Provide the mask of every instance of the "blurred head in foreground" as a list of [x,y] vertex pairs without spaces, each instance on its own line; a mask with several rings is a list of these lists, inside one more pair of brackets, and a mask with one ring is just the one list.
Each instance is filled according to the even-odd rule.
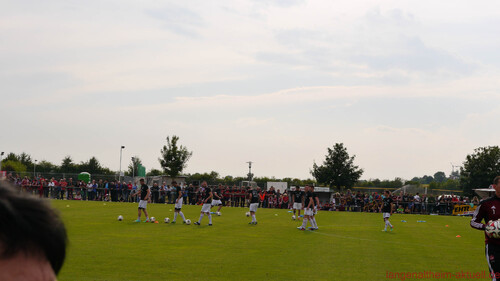
[[66,253],[67,236],[65,228],[57,213],[51,208],[48,202],[19,192],[6,182],[0,180],[0,280],[30,280],[51,281],[56,280],[56,276],[62,267]]

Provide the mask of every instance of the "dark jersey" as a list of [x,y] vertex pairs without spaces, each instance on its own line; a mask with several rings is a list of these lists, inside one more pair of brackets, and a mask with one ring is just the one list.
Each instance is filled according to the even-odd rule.
[[214,191],[213,196],[214,200],[221,200],[221,190],[219,188],[215,188]]
[[259,203],[259,192],[256,190],[254,189],[249,192],[250,194],[250,203]]
[[293,192],[294,198],[294,202],[297,203],[302,203],[302,200],[304,195],[304,191],[298,190],[297,192],[297,190]]
[[384,213],[390,213],[391,211],[391,204],[393,201],[391,196],[390,196],[383,198],[383,202],[382,211]]
[[[210,197],[210,195],[211,189],[208,187],[204,189],[203,193],[202,197],[203,195],[203,200],[205,200]],[[210,199],[208,200],[203,204],[210,204],[212,200]]]
[[[309,191],[305,193],[305,195],[304,206],[302,207],[306,208],[313,208],[315,203],[313,196],[314,198],[313,192]],[[311,199],[313,199],[313,202],[311,206],[309,207],[309,204]]]
[[318,198],[318,202],[319,201],[319,197],[318,193],[314,192],[313,193],[313,202],[316,207],[317,203],[317,200],[316,202],[317,199],[315,198]]
[[141,200],[147,200],[144,198],[146,198],[149,187],[145,184],[142,184],[141,187]]
[[[481,230],[485,229],[486,225],[482,223],[482,219],[486,223],[490,221],[494,221],[500,219],[500,198],[496,196],[483,200],[480,204],[475,211],[472,219],[470,223],[471,227]],[[491,243],[492,244],[500,245],[500,239],[488,237],[485,232],[485,243],[487,244]]]

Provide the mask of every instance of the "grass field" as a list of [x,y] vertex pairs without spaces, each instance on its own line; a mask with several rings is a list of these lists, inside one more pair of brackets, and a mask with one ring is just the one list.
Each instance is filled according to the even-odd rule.
[[[133,222],[137,215],[137,204],[69,201],[53,200],[51,205],[59,209],[68,230],[70,244],[65,264],[59,276],[59,280],[387,280],[386,272],[480,272],[487,269],[484,253],[483,233],[469,228],[469,218],[444,216],[394,215],[390,219],[396,229],[392,232],[383,232],[382,214],[335,212],[320,212],[317,216],[319,231],[300,231],[296,229],[300,222],[291,220],[291,215],[287,210],[259,209],[257,213],[258,225],[254,226],[247,224],[251,220],[244,215],[249,209],[237,208],[223,208],[221,217],[213,216],[213,226],[207,226],[208,218],[204,218],[201,226],[183,225],[180,216],[176,225],[162,223],[165,217],[173,218],[173,205],[148,204],[149,214],[160,220],[159,224]],[[198,220],[201,206],[183,206],[183,213],[194,222]],[[124,215],[124,221],[117,221],[118,215]]]

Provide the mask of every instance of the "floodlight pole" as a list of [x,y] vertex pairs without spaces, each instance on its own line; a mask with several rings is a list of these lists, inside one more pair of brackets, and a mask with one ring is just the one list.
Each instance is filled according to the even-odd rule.
[[0,173],[2,170],[2,163],[4,152],[1,152],[0,155]]
[[249,164],[249,173],[248,175],[249,181],[252,181],[251,166],[253,162],[251,161],[247,162],[245,162]]
[[34,179],[36,179],[36,166],[37,160],[34,160]]
[[121,146],[120,151],[120,161],[119,176],[119,181],[121,184],[121,171],[122,155],[122,151],[125,147],[126,146]]

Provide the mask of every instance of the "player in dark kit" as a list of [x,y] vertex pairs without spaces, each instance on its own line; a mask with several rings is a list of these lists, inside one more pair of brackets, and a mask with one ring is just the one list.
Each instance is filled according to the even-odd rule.
[[293,210],[294,217],[296,215],[296,211],[298,210],[298,214],[297,218],[301,216],[300,215],[302,207],[302,202],[304,194],[304,192],[300,190],[300,186],[296,186],[296,190],[292,192]]
[[145,183],[143,178],[141,178],[140,181],[141,186],[139,190],[134,194],[131,196],[135,196],[139,194],[141,195],[138,208],[138,217],[136,221],[134,222],[140,222],[141,214],[141,210],[143,211],[147,219],[143,222],[149,222],[149,218],[147,210],[147,205],[148,201],[150,198],[151,192],[149,188]]
[[392,214],[393,204],[392,196],[388,190],[385,190],[384,193],[385,196],[382,203],[381,210],[383,214],[383,219],[385,223],[385,227],[383,231],[387,231],[387,226],[391,226],[390,227],[391,232],[393,229],[393,225],[389,222],[389,218]]
[[210,213],[212,198],[213,198],[213,194],[211,190],[207,185],[207,181],[203,181],[201,185],[204,188],[202,196],[202,200],[203,204],[199,221],[194,223],[196,225],[200,225],[202,219],[205,213],[208,216],[209,220],[209,226],[212,226],[212,217]]
[[257,210],[259,203],[260,197],[259,195],[260,191],[260,187],[256,187],[258,188],[254,188],[249,191],[250,198],[250,202],[249,206],[250,214],[252,218],[252,220],[249,224],[257,225],[257,222],[255,214]]
[[[305,188],[304,204],[303,205],[304,213],[304,217],[302,225],[297,228],[300,230],[305,230],[307,226],[307,223],[313,215],[313,211],[315,204],[313,199],[314,195],[309,186],[310,185],[306,185]],[[311,219],[311,225],[314,229],[315,227]]]
[[496,280],[500,278],[500,239],[491,237],[489,237],[486,231],[488,227],[487,224],[482,223],[482,219],[486,222],[500,220],[500,176],[496,176],[493,182],[493,187],[495,191],[495,195],[482,201],[475,211],[470,223],[471,227],[480,230],[485,231],[485,251],[490,273],[492,280]]
[[215,188],[213,194],[212,206],[218,206],[217,213],[219,213],[223,205],[222,200],[222,185],[220,184]]

